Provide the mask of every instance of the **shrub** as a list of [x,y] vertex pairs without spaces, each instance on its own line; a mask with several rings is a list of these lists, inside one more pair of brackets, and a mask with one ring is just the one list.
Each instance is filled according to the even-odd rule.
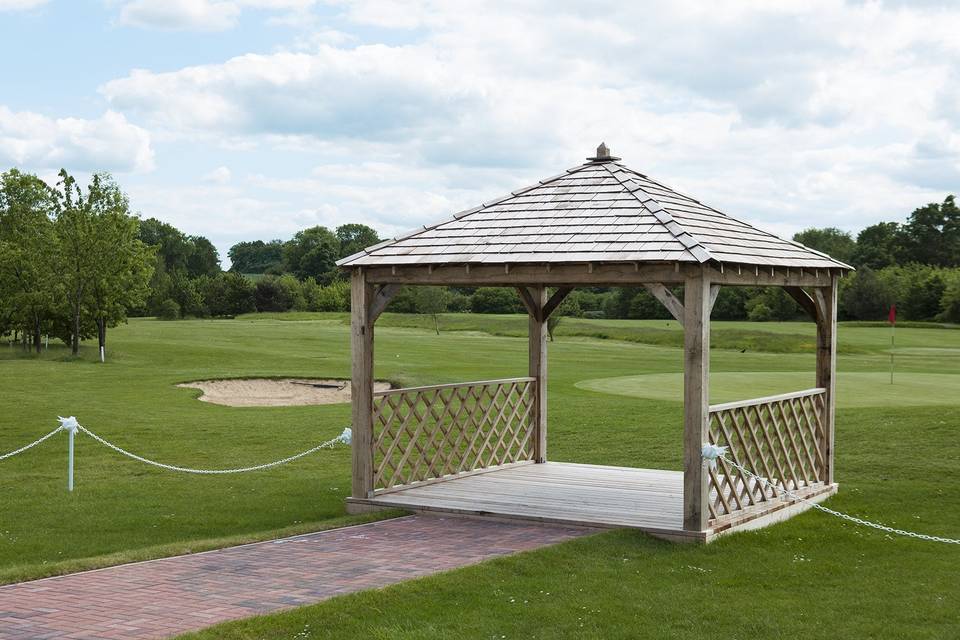
[[513,289],[485,287],[477,289],[472,298],[471,310],[475,313],[502,314],[519,313],[522,309],[519,297]]
[[337,311],[350,311],[350,284],[343,281],[334,281],[329,285],[324,287],[320,287],[308,297],[307,304],[311,311],[324,311],[328,312]]
[[764,322],[772,320],[774,315],[772,310],[763,301],[758,301],[752,305],[748,314],[748,320],[756,322]]
[[169,298],[158,304],[157,317],[162,320],[176,320],[180,318],[181,308],[177,302]]

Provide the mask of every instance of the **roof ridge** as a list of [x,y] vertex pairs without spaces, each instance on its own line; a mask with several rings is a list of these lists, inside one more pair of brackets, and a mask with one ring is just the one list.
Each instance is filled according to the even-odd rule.
[[478,206],[463,210],[438,222],[429,225],[425,225],[400,233],[392,238],[387,239],[341,259],[334,263],[338,266],[346,265],[354,260],[392,243],[407,239],[445,224],[462,219],[511,198],[519,195],[577,172],[594,163],[587,163],[568,169],[562,173],[541,180],[534,184],[519,188],[501,197],[485,202]]
[[[698,238],[684,228],[650,193],[643,189],[641,185],[631,178],[628,180],[634,184],[629,184],[608,167],[607,163],[603,163],[604,168],[632,195],[638,200],[677,241],[681,243],[696,260],[701,263],[714,259],[709,250],[702,244]],[[618,166],[619,171],[642,175],[622,166]],[[638,192],[644,195],[645,199],[638,196]],[[651,201],[655,207],[650,206]]]

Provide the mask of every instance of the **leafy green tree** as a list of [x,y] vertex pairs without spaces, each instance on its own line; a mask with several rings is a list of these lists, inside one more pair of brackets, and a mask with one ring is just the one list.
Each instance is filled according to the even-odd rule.
[[26,335],[31,335],[33,345],[38,353],[41,349],[41,333],[49,326],[61,285],[56,273],[56,240],[52,218],[56,210],[57,202],[55,192],[36,176],[25,174],[14,169],[0,175],[0,313],[9,327],[22,327]]
[[893,295],[884,285],[873,270],[868,267],[865,267],[843,279],[840,295],[840,308],[846,318],[857,320],[877,320],[885,317],[893,300]]
[[81,315],[86,312],[97,326],[101,362],[105,356],[106,329],[125,320],[128,309],[142,304],[148,293],[148,285],[153,269],[153,252],[138,237],[138,221],[129,213],[129,200],[109,174],[95,174],[85,193],[65,170],[61,170],[62,200],[55,227],[60,240],[58,260],[69,266],[66,279],[74,330],[71,345],[73,354],[78,354],[81,331]]
[[890,266],[898,263],[902,253],[900,224],[893,222],[881,222],[864,229],[858,234],[856,244],[852,257],[852,265],[858,268],[864,266],[875,270]]
[[148,218],[140,222],[139,229],[139,239],[145,244],[157,247],[156,253],[158,261],[158,269],[170,274],[187,271],[188,262],[192,253],[192,248],[186,235],[176,228],[169,224],[153,218]]
[[222,272],[216,276],[203,281],[202,292],[207,309],[211,316],[218,317],[228,317],[251,312],[256,310],[254,290],[254,284],[241,274],[233,272]]
[[517,313],[522,310],[522,304],[516,291],[508,288],[491,287],[477,288],[473,295],[471,304],[473,313],[506,314]]
[[166,299],[159,306],[157,317],[163,320],[175,320],[180,318],[180,307],[177,302],[171,299]]
[[270,272],[282,265],[282,252],[284,243],[280,240],[274,240],[267,242],[258,240],[250,242],[240,242],[232,246],[228,253],[231,263],[231,271],[257,274]]
[[313,277],[320,283],[326,284],[334,279],[335,264],[339,254],[340,243],[336,236],[326,228],[321,226],[316,226],[299,232],[291,240],[284,244],[282,253],[284,270],[295,275],[299,279],[303,280],[308,277]]
[[209,276],[215,275],[220,272],[220,261],[218,252],[214,245],[206,238],[202,236],[189,236],[188,241],[190,248],[190,252],[187,259],[187,272],[190,277]]
[[352,255],[380,242],[377,232],[371,228],[365,225],[356,223],[349,223],[339,226],[336,230],[335,234],[340,243],[338,259]]
[[849,233],[833,227],[826,228],[810,228],[798,233],[793,236],[793,240],[813,249],[827,254],[836,259],[849,264],[857,245]]
[[[317,287],[317,289],[312,291],[307,286],[305,293],[307,300],[308,309],[312,311],[322,311],[326,312],[341,311],[350,311],[350,284],[345,281],[335,281],[324,287]],[[309,278],[306,282],[312,282]]]
[[445,287],[433,286],[420,286],[415,288],[415,297],[417,312],[423,314],[427,314],[432,316],[434,320],[436,334],[440,336],[439,321],[439,314],[445,312],[447,307],[448,292]]
[[937,266],[960,266],[960,208],[956,204],[954,195],[949,195],[942,204],[932,203],[914,210],[907,222],[902,228],[903,245],[910,261]]
[[960,269],[956,269],[948,274],[946,287],[943,295],[941,299],[941,312],[938,316],[938,319],[956,323],[960,323]]

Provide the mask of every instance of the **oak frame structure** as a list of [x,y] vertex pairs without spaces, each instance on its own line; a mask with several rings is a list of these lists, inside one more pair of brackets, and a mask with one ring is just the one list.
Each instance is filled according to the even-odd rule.
[[[632,526],[669,539],[705,542],[724,532],[761,526],[801,511],[805,506],[782,497],[775,485],[812,500],[824,499],[838,490],[833,471],[837,300],[838,279],[851,267],[796,243],[783,240],[723,214],[621,165],[603,145],[587,163],[513,194],[365,250],[338,263],[351,273],[353,468],[349,511],[394,507],[605,526]],[[547,321],[574,287],[644,286],[684,328],[683,473],[548,462]],[[526,377],[373,392],[374,325],[394,295],[403,285],[498,286],[516,288],[530,319]],[[788,394],[711,406],[709,400],[710,314],[721,286],[780,286],[801,305],[817,325],[816,388]],[[767,480],[761,484],[722,463],[715,469],[703,462],[700,450],[705,443],[728,445],[731,458]],[[672,292],[682,285],[682,299]]]

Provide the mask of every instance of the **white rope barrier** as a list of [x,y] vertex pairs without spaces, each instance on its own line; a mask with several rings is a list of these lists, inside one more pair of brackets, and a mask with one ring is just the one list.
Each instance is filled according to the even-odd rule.
[[703,444],[702,457],[712,467],[716,467],[716,459],[721,459],[726,463],[748,476],[784,495],[793,500],[804,503],[817,510],[853,523],[885,532],[916,539],[951,544],[960,544],[960,539],[953,539],[898,529],[852,516],[826,507],[814,501],[799,496],[783,487],[773,484],[765,478],[761,477],[726,457],[727,447],[710,444]]
[[61,431],[62,427],[57,426],[57,428],[33,442],[8,453],[0,455],[0,460],[3,460],[12,457],[28,450],[40,444],[54,435]]
[[69,435],[68,476],[68,490],[73,491],[74,448],[73,443],[75,433],[79,431],[89,436],[95,441],[120,454],[143,463],[163,469],[190,474],[211,475],[234,474],[268,469],[292,462],[323,449],[331,448],[338,444],[350,444],[352,439],[352,430],[347,426],[340,435],[309,449],[276,461],[247,467],[224,469],[199,469],[161,463],[130,452],[118,446],[79,424],[74,416],[66,417],[59,417],[60,426],[33,442],[8,453],[0,455],[0,461],[24,452],[38,445],[62,431],[66,431]]
[[120,454],[149,465],[168,470],[192,474],[211,475],[240,473],[267,469],[288,463],[323,449],[332,447],[339,443],[350,444],[352,432],[350,428],[345,428],[343,432],[337,437],[322,443],[310,449],[276,461],[248,467],[225,469],[199,469],[182,467],[158,462],[132,453],[106,440],[83,426],[79,426],[79,430],[86,434],[101,444]]

